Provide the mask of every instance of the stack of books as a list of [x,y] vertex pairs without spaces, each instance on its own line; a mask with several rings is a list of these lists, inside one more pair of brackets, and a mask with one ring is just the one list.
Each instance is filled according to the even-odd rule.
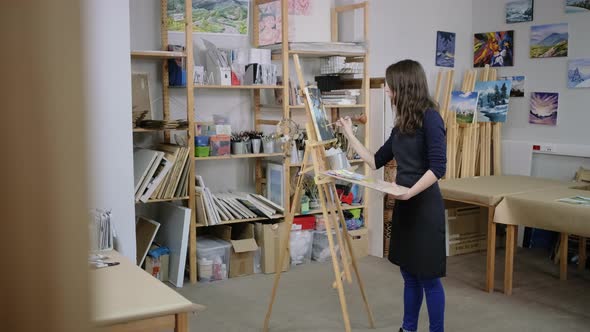
[[254,219],[260,218],[271,219],[282,218],[283,208],[261,195],[250,193],[218,193],[214,194],[205,185],[201,176],[197,175],[196,199],[197,205],[197,217],[198,223],[208,226],[221,224],[235,220]]
[[340,90],[325,91],[323,92],[321,97],[324,104],[329,105],[356,105],[358,102],[358,98],[360,95],[360,90],[356,89],[344,89]]
[[184,120],[141,120],[136,123],[139,128],[163,130],[164,129],[177,129],[179,130],[188,128],[188,121]]
[[184,197],[188,196],[188,184],[190,160],[190,152],[189,148],[176,145],[166,144],[162,144],[153,149],[147,149],[139,148],[134,150],[134,168],[135,198],[136,202],[146,202],[150,200],[161,199],[168,199]]

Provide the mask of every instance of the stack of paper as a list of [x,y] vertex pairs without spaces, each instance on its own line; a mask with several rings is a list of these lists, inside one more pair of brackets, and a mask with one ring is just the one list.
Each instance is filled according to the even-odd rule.
[[210,190],[205,185],[201,176],[197,175],[197,185],[196,189],[197,199],[197,218],[199,222],[208,225],[215,225],[234,220],[252,219],[259,218],[266,218],[270,219],[279,218],[284,211],[282,207],[272,202],[261,195],[249,193],[220,193],[212,194]]
[[163,144],[154,149],[136,149],[134,152],[134,164],[135,198],[136,201],[146,202],[151,199],[168,199],[178,197],[184,197],[188,195],[188,170],[190,166],[190,152],[188,148],[175,145]]

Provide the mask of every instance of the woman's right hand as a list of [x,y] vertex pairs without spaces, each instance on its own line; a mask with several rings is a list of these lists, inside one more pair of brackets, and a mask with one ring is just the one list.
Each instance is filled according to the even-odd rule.
[[341,118],[336,122],[336,126],[337,126],[343,129],[344,133],[347,137],[350,137],[354,136],[353,131],[353,127],[351,118],[347,116],[348,117]]

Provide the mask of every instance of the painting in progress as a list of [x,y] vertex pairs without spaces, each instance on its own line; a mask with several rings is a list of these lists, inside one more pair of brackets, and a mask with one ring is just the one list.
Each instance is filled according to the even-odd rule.
[[439,31],[437,33],[436,56],[435,65],[437,66],[454,68],[455,58],[455,47],[456,33]]
[[506,3],[506,23],[515,23],[528,22],[533,20],[533,14],[534,0],[508,0]]
[[[247,35],[249,22],[249,0],[218,0],[214,1],[208,0],[192,0],[192,13],[193,31],[200,33],[208,33],[238,35]],[[169,31],[184,31],[184,12],[185,0],[168,0],[167,7],[168,20],[167,25]]]
[[531,28],[530,53],[530,58],[566,57],[568,54],[568,42],[569,36],[567,23],[561,23],[559,24],[553,24],[533,26]]
[[509,102],[511,86],[511,81],[505,80],[501,80],[499,81],[477,82],[475,86],[475,91],[479,91],[477,122],[506,122],[507,115],[509,108]]
[[514,66],[514,53],[513,49],[514,39],[514,31],[510,31],[506,31],[482,33],[478,33],[474,35],[474,67],[483,67],[487,64],[493,67]]
[[554,126],[557,124],[558,108],[559,93],[541,92],[534,92],[531,94],[529,120],[529,123],[533,124],[537,124]]
[[451,111],[456,112],[457,123],[473,123],[474,119],[474,115],[476,114],[478,103],[479,92],[475,91],[465,93],[461,91],[453,91],[452,94],[450,107]]
[[318,137],[318,141],[327,141],[334,140],[335,138],[334,132],[327,117],[324,106],[323,106],[320,95],[320,90],[316,87],[308,87],[304,89],[304,90],[309,106],[311,110],[313,123],[317,133]]
[[585,59],[573,59],[568,62],[568,88],[590,88],[590,57]]
[[524,84],[525,86],[525,76],[508,76],[506,77],[501,77],[498,79],[503,80],[507,80],[511,81],[511,84],[510,97],[524,97],[525,89]]
[[577,13],[582,12],[589,13],[590,11],[590,0],[566,0],[566,5],[565,9],[566,13]]

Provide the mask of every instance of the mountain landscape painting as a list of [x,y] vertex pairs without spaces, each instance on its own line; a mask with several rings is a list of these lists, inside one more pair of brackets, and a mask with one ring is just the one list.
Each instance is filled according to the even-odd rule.
[[474,90],[479,92],[477,122],[506,122],[507,114],[509,110],[509,102],[511,86],[511,81],[507,80],[497,80],[499,81],[477,82]]
[[501,77],[498,79],[503,80],[507,80],[511,81],[511,84],[510,97],[524,97],[524,92],[525,76],[508,76],[506,77]]
[[[192,13],[193,31],[203,33],[229,34],[234,35],[248,35],[249,13],[249,0],[192,0]],[[167,0],[167,8],[168,20],[167,25],[169,31],[184,31],[184,12],[185,0]]]
[[559,93],[543,92],[534,92],[531,94],[529,120],[529,123],[533,124],[537,124],[554,126],[557,124],[558,108]]
[[454,67],[455,59],[455,42],[456,34],[451,32],[437,31],[436,57],[435,62],[436,66],[447,67]]
[[568,23],[562,23],[558,24],[553,24],[533,26],[531,28],[530,54],[530,58],[566,57],[568,54],[568,42],[569,36],[568,27]]
[[534,0],[508,0],[506,3],[506,23],[513,23],[528,22],[533,20],[533,14]]
[[590,0],[566,0],[566,13],[577,13],[582,12],[589,13],[590,11]]
[[465,124],[473,123],[473,119],[477,109],[479,93],[478,91],[465,93],[461,91],[453,91],[451,98],[450,110],[456,113],[457,123],[467,123]]
[[590,58],[585,59],[573,59],[568,62],[568,88],[590,88]]

